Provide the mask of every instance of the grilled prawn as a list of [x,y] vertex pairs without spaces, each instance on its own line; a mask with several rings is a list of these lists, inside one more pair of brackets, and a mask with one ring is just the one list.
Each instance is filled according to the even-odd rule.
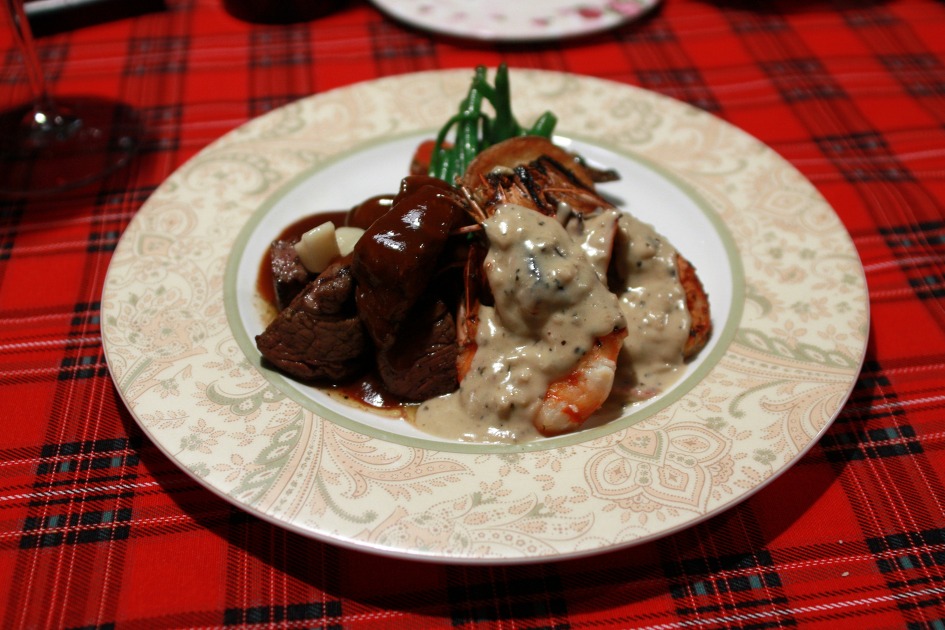
[[[634,296],[633,273],[613,262],[614,248],[631,249],[639,226],[629,226],[621,213],[594,189],[594,183],[610,176],[587,168],[579,160],[544,139],[527,137],[512,139],[486,150],[472,162],[461,182],[489,242],[469,249],[466,298],[457,318],[460,349],[457,370],[461,381],[474,369],[478,378],[491,370],[508,376],[493,379],[491,387],[510,392],[493,413],[527,413],[539,433],[548,436],[576,430],[607,401],[614,386],[618,362],[632,360],[641,333],[628,330],[625,312],[637,317],[635,305],[621,304]],[[667,274],[677,276],[681,287],[678,326],[684,329],[685,357],[693,356],[705,343],[711,329],[706,296],[692,266],[666,244],[661,250],[663,259],[648,260],[645,254],[637,254],[635,267],[668,266]],[[494,345],[497,332],[516,336],[517,343],[544,344],[548,355],[556,348],[546,340],[557,335],[564,345],[577,338],[565,359],[548,363],[540,394],[530,401],[511,394],[524,377],[516,374],[515,361],[524,361],[524,354],[514,349],[509,359],[482,358],[478,346],[483,340]],[[655,394],[660,388],[634,375],[634,383],[620,385],[622,392],[637,400]],[[571,318],[573,326],[561,330],[548,322]]]

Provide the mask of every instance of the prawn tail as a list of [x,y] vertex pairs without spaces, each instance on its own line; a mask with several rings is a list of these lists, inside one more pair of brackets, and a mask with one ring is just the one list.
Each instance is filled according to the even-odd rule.
[[487,251],[482,247],[472,246],[469,250],[464,269],[464,295],[458,306],[456,314],[456,337],[459,348],[456,364],[458,381],[462,382],[472,365],[473,359],[478,347],[476,339],[479,323],[479,312],[481,296],[487,289],[482,272],[482,265]]
[[595,345],[582,356],[572,371],[550,384],[533,420],[534,425],[543,436],[551,436],[566,433],[580,428],[594,412],[602,406],[610,394],[615,378],[617,358],[627,333],[627,329],[620,329],[598,339]]

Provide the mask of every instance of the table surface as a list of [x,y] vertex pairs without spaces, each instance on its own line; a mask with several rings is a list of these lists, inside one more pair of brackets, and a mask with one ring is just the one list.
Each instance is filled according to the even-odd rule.
[[[0,626],[7,628],[290,626],[329,628],[453,627],[524,628],[835,626],[945,628],[945,251],[945,3],[933,0],[808,0],[756,3],[733,0],[670,0],[639,21],[581,40],[540,43],[479,43],[440,38],[394,22],[365,1],[351,0],[324,18],[287,26],[252,25],[227,15],[216,0],[168,0],[166,9],[39,37],[42,58],[55,91],[119,97],[142,112],[149,134],[142,152],[128,168],[81,192],[32,202],[0,200]],[[646,544],[585,559],[501,567],[428,564],[379,557],[307,539],[249,515],[212,494],[175,467],[139,429],[110,381],[102,347],[99,307],[104,277],[118,238],[150,194],[189,157],[245,121],[302,97],[352,83],[409,72],[499,64],[580,73],[647,88],[702,108],[759,138],[801,171],[836,209],[860,253],[869,287],[871,327],[865,365],[847,404],[821,440],[784,475],[745,502],[697,526]],[[29,92],[18,57],[6,52],[0,59],[0,108],[21,102]]]

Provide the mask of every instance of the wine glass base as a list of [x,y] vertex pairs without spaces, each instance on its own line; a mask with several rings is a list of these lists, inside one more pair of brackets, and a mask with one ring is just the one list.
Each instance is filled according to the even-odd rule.
[[[21,198],[49,195],[88,185],[105,177],[127,164],[141,144],[141,127],[139,118],[133,109],[121,103],[93,97],[68,97],[55,100],[52,108],[29,104],[0,112],[0,197]],[[46,112],[55,111],[55,117]]]

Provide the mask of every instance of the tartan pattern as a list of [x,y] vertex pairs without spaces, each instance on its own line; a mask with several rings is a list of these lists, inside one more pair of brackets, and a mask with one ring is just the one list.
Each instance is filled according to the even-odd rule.
[[[55,90],[121,97],[139,110],[150,135],[133,165],[90,188],[62,198],[0,204],[0,628],[312,627],[317,628],[618,628],[839,626],[945,628],[945,451],[943,443],[945,320],[945,4],[936,0],[777,2],[671,0],[640,21],[588,39],[539,45],[485,44],[472,46],[437,38],[390,21],[364,0],[353,0],[340,11],[310,23],[282,27],[246,25],[226,15],[216,1],[171,0],[165,10],[41,38],[41,57]],[[173,466],[133,423],[108,376],[100,340],[100,294],[111,253],[128,222],[149,194],[184,161],[234,126],[297,98],[361,80],[431,69],[500,62],[581,73],[641,86],[690,103],[738,125],[779,152],[807,176],[840,214],[861,254],[870,291],[872,335],[860,380],[835,424],[796,466],[743,503],[703,523],[649,544],[589,559],[510,567],[431,565],[385,559],[302,538],[228,506]],[[29,89],[5,38],[0,59],[0,107],[22,101]]]

